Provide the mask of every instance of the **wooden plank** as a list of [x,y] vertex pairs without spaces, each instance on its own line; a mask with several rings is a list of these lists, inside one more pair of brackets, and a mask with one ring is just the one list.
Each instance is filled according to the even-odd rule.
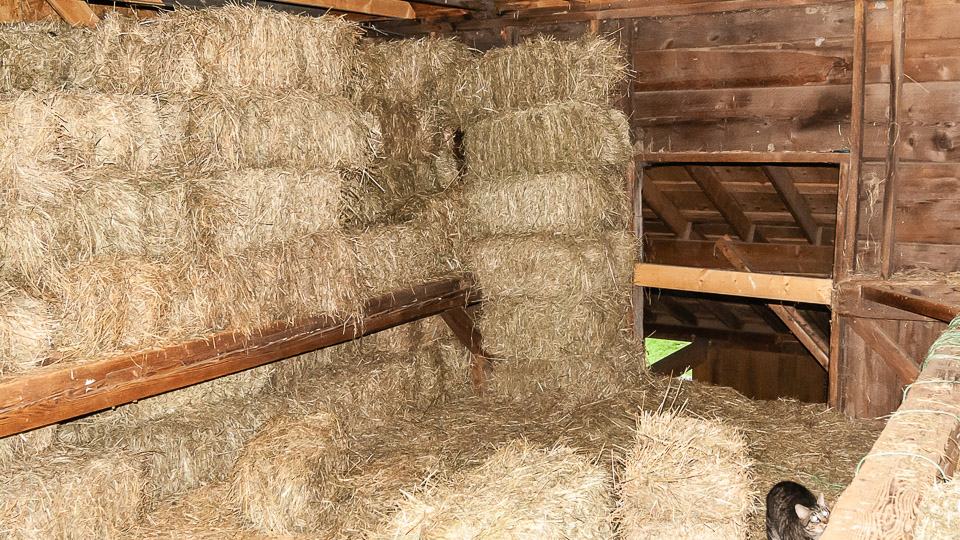
[[960,379],[960,322],[954,321],[930,349],[923,370],[896,413],[890,419],[851,483],[842,494],[832,511],[829,522],[821,540],[912,538],[919,506],[923,496],[934,483],[953,476],[958,458],[957,438],[960,432],[960,385],[940,381],[955,381]]
[[849,323],[850,328],[861,337],[868,346],[878,353],[888,367],[893,370],[904,384],[912,384],[917,378],[920,371],[916,364],[911,361],[901,347],[877,326],[875,322],[869,319],[850,318]]
[[734,163],[762,164],[767,163],[790,164],[835,164],[844,163],[849,160],[849,154],[837,152],[786,152],[738,151],[716,152],[682,151],[673,152],[662,151],[660,152],[640,152],[636,157],[644,162],[653,163]]
[[[793,275],[804,275],[816,277],[830,277],[833,266],[833,246],[813,246],[805,244],[790,245],[776,244],[748,244],[733,242],[737,249],[755,266],[758,273],[781,273]],[[646,236],[644,240],[646,262],[664,265],[725,269],[731,268],[729,262],[715,250],[715,241],[711,240],[706,241],[653,238]]]
[[788,210],[795,218],[805,236],[811,244],[819,244],[821,240],[822,228],[818,226],[807,202],[797,189],[788,169],[781,167],[771,167],[766,165],[761,167],[765,174],[780,196]]
[[684,217],[678,209],[657,186],[655,182],[650,181],[645,184],[642,196],[643,201],[677,237],[685,240],[690,239],[700,240],[704,239],[702,234],[693,229],[693,224]]
[[932,321],[929,317],[906,311],[864,299],[862,289],[864,285],[882,285],[887,282],[871,281],[848,280],[837,284],[835,291],[835,300],[833,308],[834,312],[847,316],[880,320]]
[[708,339],[717,343],[725,343],[755,350],[760,350],[784,352],[802,352],[806,350],[789,334],[779,334],[772,332],[746,332],[724,329],[697,327],[690,327],[651,322],[645,322],[645,336],[649,338],[678,340],[679,341],[692,341],[698,338]]
[[650,287],[775,300],[829,305],[831,301],[832,280],[828,279],[697,268],[640,263],[635,266],[634,283],[639,286]]
[[471,365],[470,378],[476,394],[480,397],[485,396],[486,386],[486,380],[493,367],[494,357],[486,352],[482,346],[482,337],[475,324],[474,320],[464,307],[458,306],[439,313],[441,317],[461,343],[471,352]]
[[882,235],[880,241],[880,274],[882,279],[888,279],[896,266],[895,237],[895,214],[898,178],[900,173],[899,162],[899,147],[901,112],[904,76],[904,59],[906,15],[905,0],[893,0],[893,45],[890,68],[891,72],[887,164],[887,171],[883,192]]
[[[922,294],[920,289],[909,292],[896,290],[888,284],[876,285],[865,285],[861,289],[864,299],[928,317],[945,322],[949,322],[960,316],[960,305],[944,303],[944,296],[938,296],[934,298],[930,298]],[[960,294],[954,291],[954,300],[960,302]]]
[[721,322],[725,326],[734,330],[741,330],[744,324],[741,319],[721,302],[705,299],[700,299],[699,304]]
[[853,71],[850,140],[850,164],[841,168],[841,175],[838,190],[836,238],[835,237],[834,276],[838,282],[850,277],[855,270],[857,244],[856,237],[859,217],[858,198],[860,191],[861,165],[862,159],[864,112],[865,16],[865,0],[854,0],[853,57]]
[[704,192],[724,218],[742,240],[749,243],[754,241],[761,242],[765,241],[765,237],[746,216],[739,204],[727,190],[710,167],[692,165],[683,167],[694,181],[702,188]]
[[[632,208],[630,224],[634,237],[637,246],[634,261],[638,262],[643,260],[643,252],[640,240],[643,236],[643,214],[642,210],[644,185],[644,178],[645,168],[642,163],[638,167],[636,161],[629,161],[626,182]],[[631,307],[630,314],[634,340],[642,340],[643,332],[644,295],[642,288],[634,287],[631,290]]]
[[707,350],[709,346],[709,340],[695,339],[692,343],[660,360],[650,366],[650,370],[654,372],[669,376],[680,376],[688,370],[694,368],[707,360]]
[[24,376],[13,376],[0,381],[0,437],[55,423],[148,397],[353,339],[371,333],[468,304],[472,300],[479,300],[469,280],[456,279],[440,281],[375,298],[367,302],[362,320],[323,316],[305,319],[292,325],[275,324],[248,335],[228,332],[160,349],[133,353],[101,361],[76,365],[55,365]]
[[848,120],[841,118],[786,118],[758,117],[740,118],[702,119],[692,116],[678,120],[648,121],[643,118],[638,107],[631,121],[632,127],[645,148],[652,152],[662,151],[696,151],[700,152],[757,151],[763,150],[801,152],[829,152],[848,147]]
[[[268,2],[277,6],[290,5],[340,11],[400,19],[413,19],[417,16],[412,5],[408,2],[401,0],[286,0],[282,2]],[[143,5],[157,7],[174,7],[178,6],[200,8],[227,4],[229,0],[131,0],[125,3],[133,5]]]
[[67,24],[81,26],[94,26],[100,19],[92,10],[86,2],[82,0],[45,0]]
[[656,303],[663,307],[672,317],[682,324],[689,326],[696,327],[699,323],[698,319],[694,313],[675,300],[671,297],[666,295],[660,295],[651,300],[651,303]]
[[791,119],[803,124],[811,124],[828,122],[835,124],[849,120],[851,101],[851,89],[843,85],[817,86],[693,90],[649,91],[635,93],[635,125],[643,126],[666,121],[678,121],[693,119],[699,121],[742,118]]

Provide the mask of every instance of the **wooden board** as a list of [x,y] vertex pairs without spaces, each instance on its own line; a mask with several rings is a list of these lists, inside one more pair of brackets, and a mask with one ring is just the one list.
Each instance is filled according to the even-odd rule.
[[[960,385],[949,383],[960,379],[960,347],[944,341],[933,346],[926,366],[898,409],[898,413],[890,419],[853,481],[842,494],[831,513],[829,524],[821,540],[912,538],[918,508],[924,493],[944,474],[951,476],[956,467],[958,450],[956,439],[960,431],[960,423],[955,419],[960,413]],[[955,344],[960,338],[959,323],[953,323],[949,331]],[[932,381],[950,381],[945,384]]]
[[730,387],[753,399],[767,399],[790,398],[812,403],[824,403],[826,398],[826,374],[816,361],[803,351],[790,352],[776,351],[761,351],[731,343],[711,346],[707,353],[707,361],[693,369],[694,380]]
[[0,383],[0,437],[9,435],[102,410],[339,343],[407,322],[466,305],[477,296],[469,280],[456,279],[437,282],[378,297],[367,302],[362,319],[322,317],[305,319],[292,325],[274,325],[248,335],[237,333],[224,333],[161,349],[139,352],[84,364],[56,365],[24,375],[4,378]]
[[661,265],[642,263],[635,266],[634,284],[640,286],[766,299],[827,305],[831,304],[832,280],[828,279],[722,270]]
[[[820,277],[830,277],[832,270],[833,249],[829,246],[824,246],[769,244],[747,244],[734,242],[734,245],[755,265],[758,272],[765,273],[779,273]],[[644,240],[645,261],[656,264],[721,269],[731,268],[729,262],[715,251],[715,241],[708,240],[704,241],[652,238],[647,236]]]

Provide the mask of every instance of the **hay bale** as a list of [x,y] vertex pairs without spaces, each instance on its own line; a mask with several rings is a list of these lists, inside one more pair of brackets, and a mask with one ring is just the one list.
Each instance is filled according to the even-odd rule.
[[339,17],[327,16],[319,17],[299,16],[267,9],[228,5],[200,10],[181,9],[161,13],[155,18],[144,21],[119,15],[113,12],[106,13],[93,32],[93,51],[89,58],[90,69],[94,74],[93,85],[105,91],[139,94],[149,94],[161,92],[186,93],[203,90],[255,90],[268,92],[280,90],[302,89],[317,95],[342,95],[352,83],[359,34],[357,26]]
[[0,506],[4,511],[0,532],[5,538],[18,539],[54,538],[71,539],[106,538],[121,536],[124,530],[132,525],[142,509],[145,480],[140,460],[133,454],[121,451],[95,452],[81,449],[64,453],[49,451],[30,460],[11,464],[0,473]]
[[616,181],[617,176],[582,173],[553,173],[531,176],[492,177],[486,178],[467,175],[464,197],[467,202],[463,217],[465,231],[472,237],[495,235],[521,235],[537,233],[579,236],[601,232],[605,230],[626,228],[627,201],[624,189]]
[[392,520],[377,531],[373,538],[472,538],[482,536],[515,539],[535,538],[554,539],[574,538],[603,539],[614,537],[612,513],[614,508],[610,474],[601,467],[594,465],[571,449],[560,446],[550,450],[541,449],[521,440],[505,445],[474,471],[461,474],[447,483],[431,486],[410,496],[409,500],[402,502]]
[[744,538],[746,533],[746,518],[753,506],[750,467],[745,440],[739,432],[718,422],[678,416],[674,413],[644,413],[638,423],[635,444],[627,458],[621,492],[619,515],[622,525],[621,534],[625,539],[670,538]]
[[623,300],[623,291],[630,285],[637,252],[635,237],[624,231],[608,231],[594,237],[568,238],[554,235],[494,236],[479,239],[470,244],[467,264],[484,294],[491,298],[526,298],[549,299],[576,298],[582,301],[590,299],[600,301],[604,298]]
[[0,467],[5,469],[20,463],[28,461],[32,463],[36,462],[38,456],[55,442],[57,431],[56,424],[9,436],[0,439]]
[[140,170],[178,162],[183,131],[174,110],[152,97],[114,94],[100,94],[81,91],[61,91],[44,93],[25,92],[0,99],[0,171],[14,171],[24,167],[69,170],[79,167],[94,167],[113,165],[132,170]]
[[373,113],[376,117],[382,134],[382,154],[398,162],[430,162],[444,149],[444,145],[452,136],[451,132],[446,132],[440,127],[438,118],[433,111],[421,111],[415,104],[386,98],[373,108]]
[[54,344],[63,355],[89,357],[123,349],[138,350],[157,345],[165,340],[167,312],[175,285],[175,269],[161,263],[133,258],[100,257],[89,261],[78,263],[48,274],[45,284],[56,303],[53,308],[60,325]]
[[173,99],[186,118],[186,152],[191,159],[208,166],[231,168],[281,168],[303,170],[341,168],[364,168],[380,149],[380,133],[374,117],[368,113],[362,113],[347,100],[339,97],[319,97],[308,92],[295,90],[280,94],[261,92],[238,91],[233,92],[193,94]]
[[245,169],[237,171],[227,171],[196,180],[196,193],[190,202],[190,213],[207,249],[224,254],[236,254],[251,246],[283,241],[292,241],[308,235],[337,228],[340,220],[341,177],[336,171],[322,170],[299,173],[277,169]]
[[369,104],[378,103],[388,99],[399,102],[416,103],[422,108],[436,108],[438,98],[443,97],[456,81],[461,70],[470,65],[475,57],[474,53],[463,44],[454,39],[442,38],[427,38],[418,40],[408,39],[385,41],[366,41],[360,48],[361,75],[363,79],[360,83],[361,100]]
[[588,103],[568,101],[547,104],[521,110],[492,115],[467,128],[463,134],[467,169],[481,177],[518,174],[529,175],[559,172],[573,172],[594,173],[608,169],[622,183],[626,165],[633,158],[628,121],[621,111]]
[[945,540],[956,538],[960,535],[960,483],[953,480],[943,483],[937,482],[923,493],[918,513],[918,517],[914,532],[914,538],[929,540]]
[[0,93],[6,93],[31,90],[43,92],[59,90],[72,86],[78,79],[82,81],[86,76],[78,71],[78,62],[90,52],[90,29],[57,22],[36,22],[29,24],[18,23],[0,25]]
[[628,66],[617,43],[594,34],[587,33],[576,41],[559,41],[553,38],[540,36],[527,40],[516,46],[489,50],[481,57],[474,68],[462,70],[458,91],[448,93],[449,99],[445,106],[451,116],[464,125],[469,125],[476,117],[488,114],[524,109],[549,103],[569,100],[609,106],[611,97],[628,75]]
[[302,417],[280,415],[270,420],[257,436],[248,442],[239,456],[233,471],[231,491],[244,515],[260,530],[274,534],[288,534],[316,530],[323,513],[331,509],[330,490],[324,480],[338,460],[335,456],[342,453],[337,417],[326,412],[316,412]]
[[22,289],[5,282],[0,282],[0,375],[28,370],[39,366],[48,358],[53,346],[53,340],[58,324],[48,303]]

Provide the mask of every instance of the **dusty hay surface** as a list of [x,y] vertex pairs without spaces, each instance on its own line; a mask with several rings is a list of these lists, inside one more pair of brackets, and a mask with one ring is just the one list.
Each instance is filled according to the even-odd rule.
[[596,236],[570,239],[554,235],[494,236],[479,239],[469,244],[468,266],[480,285],[485,295],[492,298],[572,298],[582,302],[589,299],[618,298],[630,283],[637,250],[632,234],[619,231],[609,231]]
[[78,62],[90,52],[90,32],[88,28],[77,27],[59,22],[39,22],[27,24],[21,23],[0,25],[0,94],[27,90],[48,91],[59,90],[73,85],[77,79],[85,79],[84,75],[78,72]]
[[465,126],[478,116],[528,108],[547,103],[567,100],[608,105],[611,96],[627,75],[628,67],[618,46],[611,40],[589,33],[576,41],[562,41],[543,36],[528,40],[516,46],[489,50],[481,57],[474,68],[463,70],[456,91],[448,93],[450,100],[445,106],[451,116]]
[[892,276],[890,280],[899,281],[937,282],[946,284],[952,287],[960,287],[960,272],[939,272],[923,268],[913,268],[899,271]]
[[622,180],[626,164],[633,158],[628,121],[621,111],[588,103],[576,102],[559,102],[490,116],[467,128],[464,133],[464,144],[467,169],[482,177],[513,174],[530,175],[563,172],[597,173],[607,168]]
[[362,101],[373,104],[387,99],[434,107],[437,99],[445,96],[458,77],[461,70],[468,66],[476,57],[475,53],[457,40],[445,38],[408,39],[385,41],[367,41],[360,46],[361,78],[359,83]]
[[70,451],[51,450],[24,461],[11,464],[0,473],[0,506],[3,510],[3,517],[0,521],[0,534],[10,539],[45,538],[77,539],[117,537],[134,524],[142,509],[145,479],[141,460],[132,453],[115,451],[99,452],[78,449]]
[[960,532],[960,483],[952,480],[944,483],[939,482],[931,486],[923,493],[914,532],[915,538],[926,540],[945,540],[958,537]]
[[619,510],[622,536],[627,539],[660,538],[741,538],[745,536],[746,518],[757,499],[751,489],[750,462],[746,455],[746,444],[739,432],[718,422],[678,416],[672,413],[662,414],[645,413],[638,420],[635,445],[628,451],[624,475],[621,481],[621,498]]
[[605,539],[613,536],[613,514],[612,480],[610,473],[572,450],[561,446],[550,449],[540,448],[518,439],[499,449],[474,470],[462,473],[446,481],[435,481],[409,495],[409,500],[400,505],[389,524],[382,528],[373,538],[475,538],[488,535],[499,538],[538,538],[557,539],[566,538]]
[[19,462],[35,462],[36,457],[52,445],[56,438],[57,426],[51,425],[11,436],[0,438],[0,467],[7,468],[13,466]]
[[160,13],[157,17],[144,21],[108,12],[93,31],[93,51],[88,60],[93,77],[91,85],[103,91],[142,94],[165,92],[180,93],[214,89],[250,89],[266,91],[302,89],[318,95],[342,95],[351,87],[359,37],[358,27],[343,19],[331,16],[320,17],[298,16],[267,9],[230,5],[200,10],[182,9]]
[[0,281],[0,375],[15,372],[27,371],[40,365],[48,358],[52,350],[54,337],[57,331],[58,321],[54,320],[53,311],[49,303],[10,283]]
[[465,179],[464,198],[467,202],[463,217],[465,231],[474,237],[499,234],[520,235],[537,233],[560,234],[577,237],[610,230],[623,230],[625,226],[627,201],[621,176],[578,173],[553,173],[533,176],[477,177],[469,173]]
[[272,418],[256,436],[247,443],[237,459],[232,475],[231,492],[243,514],[258,530],[273,534],[290,534],[315,530],[322,521],[324,512],[329,511],[331,504],[325,478],[330,475],[332,466],[339,462],[341,436],[337,418],[333,414],[318,411],[302,416],[282,415]]
[[243,91],[195,94],[171,99],[171,106],[181,110],[186,123],[184,128],[186,135],[185,150],[189,158],[206,166],[233,168],[281,168],[299,170],[366,167],[380,150],[380,130],[374,117],[368,113],[362,113],[344,97],[319,97],[301,90],[292,90],[278,95]]

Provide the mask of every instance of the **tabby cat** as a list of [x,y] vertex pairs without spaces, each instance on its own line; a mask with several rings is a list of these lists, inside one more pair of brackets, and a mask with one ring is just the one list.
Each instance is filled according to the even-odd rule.
[[785,481],[777,484],[768,492],[766,499],[766,530],[768,540],[817,540],[824,531],[831,511],[825,506],[823,495],[816,497],[804,486],[790,481]]

